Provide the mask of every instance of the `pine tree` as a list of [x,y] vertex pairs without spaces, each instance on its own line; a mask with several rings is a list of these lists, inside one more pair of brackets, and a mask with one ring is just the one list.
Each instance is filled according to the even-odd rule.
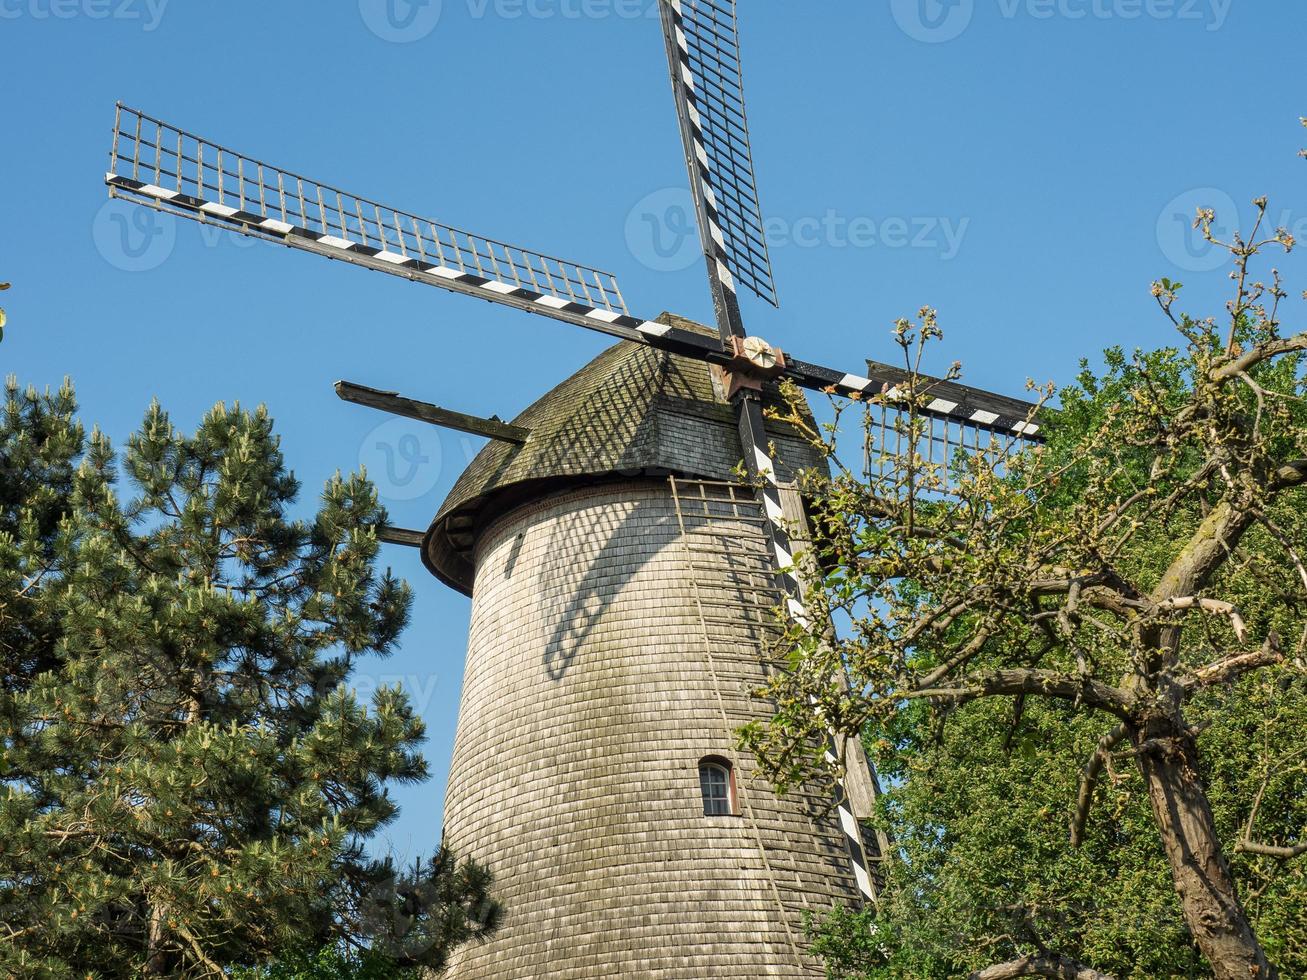
[[0,698],[0,710],[9,716],[9,696],[24,689],[38,673],[53,666],[56,625],[47,619],[47,607],[36,602],[45,576],[54,561],[55,539],[70,499],[76,460],[85,436],[75,417],[75,405],[71,386],[66,383],[57,393],[40,395],[33,389],[20,392],[14,379],[7,379],[3,417],[0,421]]
[[[384,907],[397,879],[391,867],[367,858],[364,845],[397,813],[386,787],[424,779],[423,726],[401,689],[382,688],[365,704],[347,686],[358,657],[388,655],[408,618],[410,589],[377,566],[377,527],[386,517],[365,475],[331,478],[310,521],[290,515],[300,486],[287,469],[267,411],[215,406],[192,437],[181,433],[155,403],[119,460],[103,433],[83,436],[69,385],[54,393],[21,392],[11,379],[0,429],[0,644],[4,656],[0,716],[0,973],[33,976],[221,976],[229,966],[265,961],[288,949],[372,942],[362,909]],[[444,856],[433,914],[451,924],[397,950],[397,962],[439,964],[445,946],[493,927],[497,915],[485,873]]]

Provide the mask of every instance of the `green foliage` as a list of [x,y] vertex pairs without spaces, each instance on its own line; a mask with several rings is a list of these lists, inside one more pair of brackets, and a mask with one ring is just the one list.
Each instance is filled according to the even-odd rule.
[[[883,741],[869,746],[890,786],[880,819],[897,844],[879,911],[866,913],[842,911],[814,925],[816,947],[838,980],[942,979],[960,976],[1041,945],[1126,980],[1204,976],[1207,970],[1188,935],[1139,774],[1128,763],[1115,767],[1103,783],[1081,847],[1068,847],[1067,828],[1080,769],[1102,732],[1096,720],[1058,702],[1029,699],[1017,722],[1011,701],[993,699],[952,714],[938,727],[925,723],[894,747]],[[1238,839],[1267,764],[1287,759],[1271,814],[1264,803],[1258,822],[1262,835],[1292,838],[1301,828],[1307,773],[1291,764],[1307,724],[1307,689],[1260,675],[1201,710],[1202,747],[1213,804],[1226,841]],[[1307,883],[1301,866],[1241,854],[1235,856],[1235,874],[1260,937],[1286,976],[1307,976]],[[1250,765],[1249,735],[1261,745]]]
[[[386,519],[372,486],[360,474],[329,479],[310,520],[290,516],[300,486],[287,470],[267,412],[217,405],[191,436],[179,431],[156,403],[119,458],[98,430],[85,439],[68,384],[55,394],[23,391],[10,379],[0,429],[0,664],[0,909],[0,973],[38,976],[219,976],[227,966],[265,960],[287,949],[376,942],[393,961],[440,965],[447,947],[495,924],[487,876],[444,855],[408,876],[365,856],[364,845],[397,813],[386,787],[424,778],[423,726],[401,689],[382,688],[365,703],[347,685],[359,656],[387,656],[408,619],[409,587],[377,567],[377,526]],[[401,912],[384,916],[399,894],[409,898]],[[383,946],[397,935],[413,938],[401,950]],[[132,494],[120,496],[119,472]]]
[[442,846],[427,861],[416,860],[410,868],[400,872],[388,861],[381,864],[373,887],[360,903],[356,916],[371,943],[372,951],[383,954],[392,963],[443,969],[448,952],[467,942],[483,938],[498,929],[503,909],[490,896],[492,878],[487,870],[469,862],[458,864],[452,851]]
[[[815,947],[837,980],[955,977],[1034,949],[1051,949],[1124,979],[1207,976],[1208,967],[1189,937],[1140,774],[1128,757],[1108,769],[1079,848],[1068,847],[1067,829],[1082,767],[1105,730],[1102,720],[1072,703],[1033,698],[979,700],[962,707],[915,705],[873,722],[867,750],[889,787],[879,819],[897,844],[880,909],[859,913],[843,909],[812,925]],[[1307,769],[1302,734],[1307,728],[1307,678],[1297,662],[1204,690],[1188,705],[1188,719],[1199,731],[1204,780],[1240,891],[1259,937],[1285,976],[1307,976],[1307,867],[1235,850],[1251,817],[1261,838],[1288,842],[1300,838],[1307,818]],[[1192,354],[1173,348],[1128,356],[1118,348],[1107,351],[1101,376],[1083,367],[1076,385],[1063,391],[1045,462],[1061,479],[1041,498],[1050,513],[1071,514],[1084,500],[1094,464],[1083,444],[1147,385],[1162,411],[1177,411],[1191,390]],[[1241,542],[1240,557],[1214,576],[1210,590],[1237,605],[1255,635],[1301,630],[1307,602],[1278,539],[1259,527]],[[1201,505],[1188,501],[1135,528],[1130,544],[1116,556],[1117,567],[1136,580],[1155,584],[1176,546],[1202,518]],[[1307,540],[1300,495],[1276,502],[1268,514],[1287,541]],[[1147,485],[1149,460],[1143,453],[1118,455],[1117,462],[1135,466],[1134,487]],[[1285,359],[1272,382],[1292,392],[1301,369],[1296,359]],[[848,575],[828,574],[827,589],[846,584]],[[1289,426],[1304,425],[1299,406]]]
[[285,956],[266,966],[235,969],[231,974],[232,980],[407,980],[417,977],[415,971],[396,967],[388,957],[370,952],[352,953],[329,947],[325,947],[315,952],[296,952]]
[[[1292,238],[1279,232],[1233,243],[1235,292],[1224,323],[1178,312],[1181,284],[1162,279],[1152,293],[1180,336],[1177,346],[1149,352],[1107,351],[1102,372],[1087,369],[1040,420],[1049,442],[1031,451],[965,453],[943,466],[919,454],[933,382],[917,373],[921,347],[940,335],[932,310],[895,330],[908,362],[887,442],[864,416],[873,464],[868,475],[842,467],[834,442],[840,426],[807,432],[832,462],[832,474],[806,474],[817,545],[807,556],[809,623],[788,623],[786,658],[766,690],[778,707],[774,719],[745,730],[744,739],[780,784],[818,771],[828,730],[862,736],[889,786],[880,818],[896,844],[880,909],[860,916],[842,912],[814,928],[835,978],[950,977],[1033,954],[1056,954],[1122,977],[1273,976],[1267,958],[1288,976],[1307,975],[1307,840],[1307,562],[1307,331],[1284,330],[1281,281],[1255,282],[1248,263],[1262,248],[1292,249]],[[828,642],[819,624],[844,623],[839,639]],[[787,422],[806,425],[796,391]],[[1213,217],[1200,212],[1199,225],[1210,236]]]

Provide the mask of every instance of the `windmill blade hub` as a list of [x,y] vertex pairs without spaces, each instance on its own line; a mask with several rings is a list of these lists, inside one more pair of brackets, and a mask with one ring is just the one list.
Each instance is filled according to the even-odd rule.
[[788,364],[783,351],[759,337],[752,336],[744,338],[732,337],[728,349],[730,360],[724,365],[713,365],[714,376],[722,393],[729,401],[742,391],[761,392],[764,382],[779,377],[786,371]]
[[755,336],[746,337],[739,345],[740,352],[757,370],[768,372],[775,371],[783,358],[783,354],[763,339]]

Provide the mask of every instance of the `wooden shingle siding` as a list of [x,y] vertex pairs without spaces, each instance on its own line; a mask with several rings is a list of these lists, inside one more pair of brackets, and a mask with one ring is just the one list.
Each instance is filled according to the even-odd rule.
[[[589,978],[820,977],[820,968],[803,950],[803,914],[857,899],[846,856],[822,788],[778,798],[734,743],[731,729],[768,708],[748,695],[765,670],[747,624],[715,647],[716,685],[710,672],[673,498],[667,480],[636,479],[559,491],[499,515],[479,535],[467,667],[446,804],[446,839],[460,854],[484,862],[494,871],[508,917],[499,936],[456,952],[450,975],[456,978]],[[704,816],[698,780],[698,761],[720,755],[735,764],[743,816]],[[720,540],[701,520],[686,527],[691,540]],[[723,589],[734,583],[729,554],[720,560]],[[728,528],[735,537],[754,535],[764,548],[760,528]]]

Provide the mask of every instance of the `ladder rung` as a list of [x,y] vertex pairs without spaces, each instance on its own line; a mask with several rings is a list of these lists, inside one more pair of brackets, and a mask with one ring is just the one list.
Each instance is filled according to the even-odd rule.
[[[763,557],[769,554],[761,542],[751,543],[751,547],[739,548],[728,553],[731,558],[740,557]],[[686,546],[688,551],[695,553],[716,555],[722,558],[723,554],[721,549],[723,545],[731,542],[723,542],[716,545],[698,545],[687,541]]]
[[725,608],[750,608],[764,610],[773,610],[779,603],[779,598],[774,602],[765,602],[757,600],[743,599],[730,599],[726,598],[720,599],[704,598],[700,597],[699,602],[703,605]]
[[769,624],[757,623],[743,623],[739,620],[726,617],[716,617],[705,615],[703,618],[705,622],[712,624],[733,626],[738,628],[742,626],[749,627],[763,627]]
[[769,559],[765,559],[761,556],[757,556],[760,566],[756,568],[726,567],[719,565],[713,565],[690,561],[689,565],[692,570],[708,573],[712,573],[714,577],[727,575],[755,577],[760,576],[775,576],[775,569]]
[[[687,535],[697,539],[712,538],[738,540],[754,539],[769,521],[763,516],[758,517],[734,515],[686,515]],[[726,527],[719,523],[698,523],[714,521],[730,522],[746,526],[740,527]]]

